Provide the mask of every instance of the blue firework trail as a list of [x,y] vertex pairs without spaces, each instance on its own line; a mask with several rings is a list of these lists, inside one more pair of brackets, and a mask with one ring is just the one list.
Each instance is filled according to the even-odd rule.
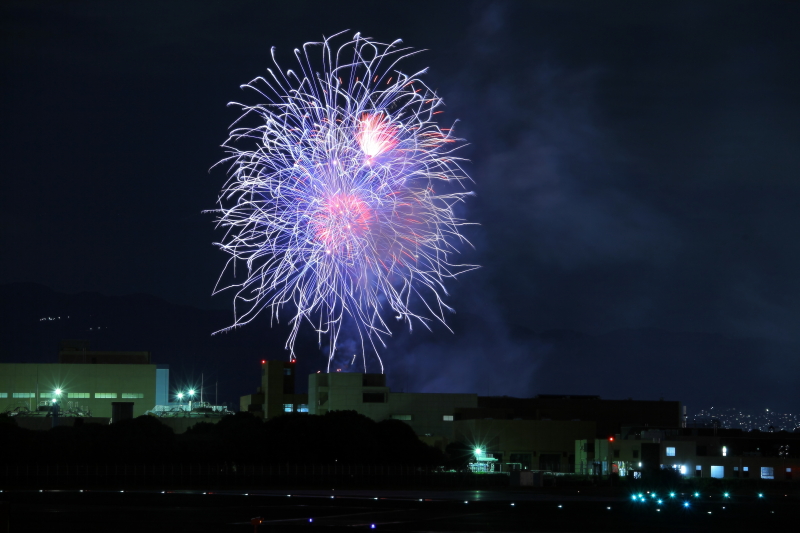
[[[272,49],[274,68],[242,87],[254,91],[262,102],[254,105],[230,103],[242,110],[224,146],[227,156],[218,163],[229,167],[229,178],[218,198],[217,225],[225,229],[224,239],[215,244],[231,256],[214,291],[234,289],[234,323],[223,331],[249,323],[267,307],[274,321],[288,311],[291,330],[286,345],[294,361],[294,346],[300,326],[307,323],[330,342],[329,372],[343,323],[354,323],[366,371],[366,353],[374,353],[384,370],[378,352],[391,332],[383,316],[389,314],[411,326],[415,320],[428,327],[431,320],[445,321],[445,280],[476,267],[451,262],[458,245],[468,244],[459,229],[467,223],[455,216],[453,206],[471,194],[463,187],[468,178],[454,153],[461,144],[450,128],[440,128],[434,120],[443,107],[441,98],[419,79],[425,70],[409,76],[397,69],[398,63],[417,52],[396,41],[387,45],[358,35],[338,46],[341,33],[295,50],[296,70],[282,70]],[[235,282],[226,285],[222,281],[229,269]],[[312,61],[312,54],[321,51],[321,62]]]

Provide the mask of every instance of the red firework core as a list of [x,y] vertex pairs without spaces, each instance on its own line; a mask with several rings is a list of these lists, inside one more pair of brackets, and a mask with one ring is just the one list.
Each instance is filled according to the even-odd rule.
[[364,200],[353,194],[336,194],[331,196],[322,204],[321,208],[314,216],[312,223],[317,240],[325,244],[327,253],[352,254],[357,247],[357,243],[365,236],[373,216],[371,209]]

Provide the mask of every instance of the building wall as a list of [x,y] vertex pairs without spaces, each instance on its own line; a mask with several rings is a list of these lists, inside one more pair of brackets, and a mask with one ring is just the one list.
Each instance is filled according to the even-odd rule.
[[494,397],[478,397],[478,409],[462,409],[458,414],[461,419],[481,419],[485,418],[502,419],[553,420],[569,421],[574,420],[592,421],[596,423],[597,434],[592,437],[604,438],[620,433],[622,426],[678,427],[681,421],[679,401],[603,400],[596,396],[574,396],[540,395],[532,398]]
[[518,420],[472,419],[454,421],[455,440],[483,450],[497,458],[500,464],[516,463],[521,464],[523,468],[553,470],[565,472],[571,472],[570,464],[575,460],[575,442],[580,439],[593,438],[596,431],[595,423],[590,421]]
[[[157,365],[145,364],[0,364],[0,412],[11,410],[19,406],[25,406],[35,409],[38,402],[51,402],[49,397],[58,387],[63,391],[59,402],[62,412],[67,411],[70,402],[89,410],[94,417],[111,417],[111,403],[115,401],[134,402],[134,416],[140,416],[156,405],[156,385]],[[35,397],[23,398],[15,398],[15,394],[31,394]],[[124,394],[136,394],[142,397],[131,398],[123,397]],[[116,396],[107,398],[97,396],[103,394]],[[77,393],[89,397],[74,397]],[[39,396],[36,398],[37,380]]]
[[308,394],[295,394],[295,363],[284,361],[271,361],[263,360],[261,370],[261,386],[256,393],[240,397],[240,411],[249,412],[263,419],[267,419],[293,412],[298,413],[308,413]]
[[377,421],[389,419],[399,419],[408,424],[419,436],[442,437],[448,441],[453,440],[453,414],[458,407],[477,407],[477,394],[415,393],[393,393],[385,384],[385,375],[353,373],[322,373],[309,375],[309,384],[308,405],[310,414],[321,414],[335,410],[353,410]]
[[255,416],[264,419],[264,407],[265,401],[263,393],[258,393],[247,395],[240,397],[240,412],[249,412]]
[[[603,439],[576,441],[576,473],[605,475],[609,473],[609,467],[623,475],[650,469],[675,468],[687,477],[705,477],[788,480],[795,481],[800,480],[800,460],[790,457],[762,456],[760,452],[733,453],[738,449],[754,449],[749,441],[757,440],[763,446],[768,436],[754,436],[743,435],[739,437],[679,434],[684,430],[674,428],[663,430],[653,430],[642,432],[640,438],[633,437],[619,439],[617,435],[614,441]],[[777,437],[772,439],[777,443],[795,443],[787,437],[786,441]],[[771,442],[763,450],[774,448]],[[592,469],[594,464],[598,464],[599,470]]]
[[[792,458],[749,456],[697,456],[697,442],[684,440],[665,440],[660,443],[660,463],[666,467],[674,466],[680,469],[682,473],[688,477],[712,477],[787,480],[800,480],[800,459]],[[762,477],[762,468],[772,469],[764,471],[764,475],[773,477]],[[667,455],[673,447],[676,455]]]

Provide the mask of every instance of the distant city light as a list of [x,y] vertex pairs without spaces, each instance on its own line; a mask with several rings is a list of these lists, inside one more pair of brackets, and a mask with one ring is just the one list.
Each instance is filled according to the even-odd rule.
[[749,410],[732,408],[723,409],[713,408],[711,409],[702,409],[687,420],[688,425],[698,427],[714,427],[726,429],[741,429],[747,431],[757,430],[764,431],[770,431],[770,426],[776,431],[784,430],[791,432],[800,425],[800,414],[792,413],[781,413],[768,409]]

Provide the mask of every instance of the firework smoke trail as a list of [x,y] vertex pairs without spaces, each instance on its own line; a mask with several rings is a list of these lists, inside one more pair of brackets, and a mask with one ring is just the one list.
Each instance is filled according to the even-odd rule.
[[[431,318],[444,322],[444,281],[475,267],[450,262],[458,244],[467,242],[458,230],[466,223],[454,215],[453,206],[470,194],[462,186],[468,178],[453,153],[460,141],[433,121],[443,101],[418,78],[425,70],[409,76],[396,69],[398,61],[417,53],[397,41],[385,45],[359,35],[335,48],[332,44],[342,33],[318,43],[308,43],[294,53],[300,69],[283,71],[271,51],[275,68],[241,87],[254,90],[265,102],[255,105],[230,103],[241,108],[243,115],[234,123],[224,146],[228,155],[219,164],[228,165],[230,176],[218,199],[217,225],[227,229],[222,242],[215,243],[231,256],[222,274],[243,262],[246,268],[245,280],[222,287],[221,276],[214,293],[234,288],[234,324],[223,331],[249,323],[262,310],[269,307],[274,321],[286,305],[290,310],[291,333],[285,345],[294,361],[294,344],[301,324],[307,322],[330,341],[329,370],[344,319],[355,323],[363,357],[369,347],[378,357],[378,348],[391,333],[382,315],[388,310],[411,326],[415,318],[427,327]],[[309,53],[322,50],[322,64],[314,64]],[[241,125],[252,118],[258,121],[252,128]],[[410,305],[423,308],[412,312]]]

